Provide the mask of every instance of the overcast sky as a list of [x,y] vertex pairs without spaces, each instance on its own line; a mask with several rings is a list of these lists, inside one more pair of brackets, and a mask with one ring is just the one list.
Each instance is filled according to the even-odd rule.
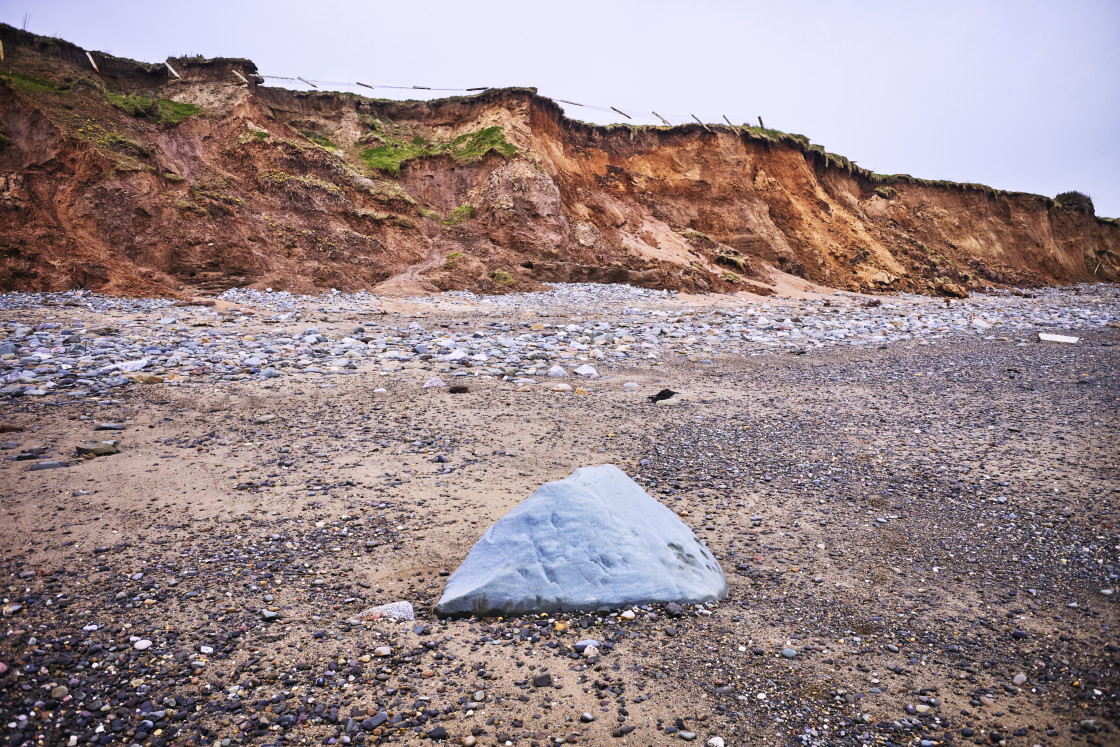
[[186,53],[254,59],[263,74],[327,81],[460,88],[479,86],[536,86],[542,94],[602,108],[566,107],[571,117],[588,121],[626,121],[606,108],[615,105],[639,122],[655,123],[654,110],[678,124],[694,114],[706,121],[756,122],[760,114],[768,127],[800,133],[874,171],[967,182],[1050,195],[1073,188],[1090,194],[1100,215],[1120,217],[1120,3],[1116,0],[1048,0],[885,2],[791,0],[759,2],[646,1],[488,2],[333,2],[322,0],[251,2],[155,2],[3,0],[0,20],[38,33],[65,38],[86,48],[151,62]]

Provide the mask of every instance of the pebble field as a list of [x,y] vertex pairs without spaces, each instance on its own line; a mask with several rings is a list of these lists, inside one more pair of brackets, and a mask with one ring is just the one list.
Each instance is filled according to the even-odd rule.
[[[481,297],[466,292],[402,299],[332,293],[314,297],[240,289],[193,302],[105,297],[83,292],[0,295],[0,571],[5,579],[0,636],[0,741],[13,745],[310,745],[314,744],[607,745],[1104,745],[1120,743],[1120,514],[1120,289],[1103,285],[981,295],[953,302],[916,296],[698,297],[622,286],[556,285],[545,292]],[[680,517],[711,550],[726,573],[730,593],[722,602],[481,619],[440,620],[431,610],[449,576],[486,528],[544,483],[588,465],[615,464]],[[409,601],[413,620],[363,611]],[[1077,343],[1041,342],[1038,333],[1076,336]]]

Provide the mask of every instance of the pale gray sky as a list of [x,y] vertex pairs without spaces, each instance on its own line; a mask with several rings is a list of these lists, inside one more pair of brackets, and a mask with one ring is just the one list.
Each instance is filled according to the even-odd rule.
[[[1051,195],[1071,188],[1089,193],[1101,215],[1120,217],[1120,3],[1115,0],[939,0],[921,4],[913,2],[794,0],[760,2],[572,0],[560,3],[506,1],[401,3],[313,0],[159,2],[3,0],[0,20],[19,27],[29,13],[29,31],[65,38],[86,48],[147,61],[185,54],[248,57],[266,74],[334,81],[458,88],[477,86],[536,86],[543,95],[606,107],[615,105],[641,122],[655,122],[651,109],[680,124],[694,114],[706,121],[754,122],[762,114],[767,126],[801,134],[876,171],[984,183],[994,187]],[[599,122],[623,120],[612,112],[566,106],[573,118]]]

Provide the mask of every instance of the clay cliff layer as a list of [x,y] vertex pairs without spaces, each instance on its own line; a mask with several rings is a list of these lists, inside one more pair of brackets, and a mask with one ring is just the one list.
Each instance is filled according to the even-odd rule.
[[5,57],[0,64],[0,290],[42,290],[84,287],[109,293],[191,295],[245,285],[313,293],[328,288],[407,293],[436,289],[521,290],[549,281],[627,282],[650,287],[727,292],[746,290],[764,293],[780,272],[841,289],[959,294],[988,285],[1039,285],[1120,279],[1120,223],[1094,216],[1091,207],[973,185],[873,174],[799,136],[747,126],[603,127],[569,120],[555,103],[528,89],[488,90],[477,95],[426,102],[396,102],[335,93],[306,93],[265,86],[249,60],[170,59],[172,69],[93,53],[97,71],[77,46],[0,26]]

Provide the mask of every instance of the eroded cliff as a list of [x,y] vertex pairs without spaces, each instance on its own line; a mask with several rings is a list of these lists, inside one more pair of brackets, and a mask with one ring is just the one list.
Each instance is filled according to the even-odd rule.
[[969,185],[872,174],[798,136],[745,126],[603,127],[571,121],[555,103],[527,89],[487,90],[475,96],[424,102],[400,102],[329,93],[305,93],[264,86],[249,60],[171,59],[174,70],[94,53],[95,72],[83,49],[0,25],[5,58],[0,65],[0,289],[36,290],[84,287],[111,293],[191,295],[244,285],[308,292],[330,288],[407,293],[438,289],[531,289],[542,281],[575,280],[726,292],[745,290],[765,293],[779,271],[842,289],[958,294],[987,285],[1065,283],[1120,279],[1120,224],[1050,198]]

